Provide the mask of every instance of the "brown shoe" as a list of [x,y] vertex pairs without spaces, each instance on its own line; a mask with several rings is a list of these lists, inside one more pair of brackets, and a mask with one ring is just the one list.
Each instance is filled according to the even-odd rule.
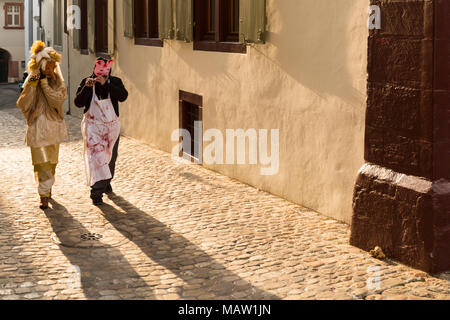
[[49,199],[48,197],[47,197],[41,197],[40,202],[40,209],[44,210],[50,208],[48,207]]

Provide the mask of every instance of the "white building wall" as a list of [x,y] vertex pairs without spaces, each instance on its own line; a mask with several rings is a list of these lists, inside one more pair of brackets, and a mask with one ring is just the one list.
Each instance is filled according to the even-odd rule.
[[24,29],[4,29],[5,19],[5,13],[3,8],[6,2],[10,2],[23,3],[23,1],[11,0],[0,0],[0,48],[8,51],[11,57],[11,61],[18,61],[19,77],[9,78],[8,81],[13,82],[18,81],[22,76],[24,69],[23,64],[25,60],[24,47]]

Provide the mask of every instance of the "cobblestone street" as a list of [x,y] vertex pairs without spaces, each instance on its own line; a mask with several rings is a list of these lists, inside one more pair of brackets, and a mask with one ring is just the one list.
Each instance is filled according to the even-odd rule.
[[[126,137],[121,138],[116,178],[113,182],[114,194],[100,207],[93,206],[89,197],[89,189],[85,184],[80,127],[80,119],[66,116],[70,140],[62,145],[51,207],[44,212],[40,209],[29,148],[24,145],[25,122],[19,110],[12,105],[0,109],[0,299],[450,299],[450,274],[432,276],[390,261],[381,261],[348,244],[349,226],[200,167],[174,163],[168,154]],[[7,86],[0,88],[3,102]]]

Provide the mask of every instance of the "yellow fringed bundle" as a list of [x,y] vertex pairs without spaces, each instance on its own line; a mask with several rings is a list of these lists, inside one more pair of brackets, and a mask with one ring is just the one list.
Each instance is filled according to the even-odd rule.
[[30,53],[33,55],[35,55],[42,51],[45,47],[45,43],[39,40],[37,41],[35,41],[31,48]]
[[59,63],[62,61],[62,56],[58,53],[51,47],[46,48],[45,43],[39,40],[35,41],[30,51],[31,55],[32,55],[28,64],[29,71],[33,73],[38,72],[41,65],[42,60],[44,59],[48,61],[53,61]]

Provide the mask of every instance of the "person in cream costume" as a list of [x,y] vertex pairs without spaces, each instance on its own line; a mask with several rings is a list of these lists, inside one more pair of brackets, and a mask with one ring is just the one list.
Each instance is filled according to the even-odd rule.
[[31,150],[32,162],[38,187],[38,192],[40,196],[40,209],[47,209],[49,200],[52,196],[52,188],[55,182],[56,167],[58,163],[60,143],[67,139],[67,131],[64,119],[63,105],[67,95],[67,89],[60,69],[61,55],[52,48],[47,46],[41,41],[36,41],[31,48],[31,56],[28,66],[29,74],[23,85],[23,90],[16,104],[21,110],[26,119],[27,124],[25,141]]

